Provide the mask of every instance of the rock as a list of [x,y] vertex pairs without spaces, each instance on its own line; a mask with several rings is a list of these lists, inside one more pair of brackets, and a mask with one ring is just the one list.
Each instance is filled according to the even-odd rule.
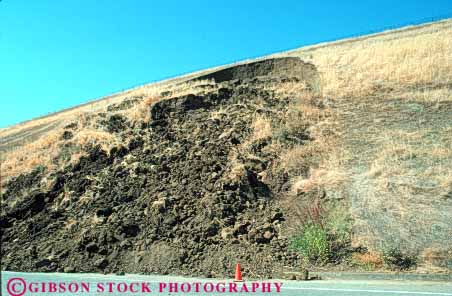
[[47,259],[43,259],[43,260],[38,261],[35,263],[35,267],[38,268],[46,267],[50,265],[52,263],[51,261]]
[[303,268],[301,269],[301,273],[298,277],[298,280],[300,280],[304,281],[309,280],[309,271],[307,269]]
[[112,208],[110,207],[105,207],[98,209],[96,213],[97,216],[100,217],[107,217],[111,215],[112,213]]
[[211,223],[208,227],[206,231],[206,234],[209,236],[214,236],[218,233],[219,227],[217,223]]
[[39,192],[35,192],[26,198],[21,200],[15,204],[9,212],[7,212],[7,216],[13,218],[20,220],[31,216],[36,214],[40,212],[44,209],[46,204],[45,199],[45,195]]
[[284,219],[283,217],[283,213],[278,211],[279,212],[276,212],[272,213],[271,219],[270,219],[271,221],[269,222],[273,222],[277,220],[279,221],[283,221]]
[[115,115],[110,116],[109,120],[105,122],[104,120],[104,124],[107,125],[107,130],[111,133],[117,133],[123,130],[127,127],[127,120],[122,116],[118,114],[113,114]]
[[136,255],[136,257],[134,259],[135,264],[139,264],[143,259],[142,255]]
[[119,229],[120,233],[125,235],[125,237],[136,237],[140,231],[140,229],[138,225],[130,224],[126,225],[122,225]]
[[225,228],[224,227],[221,231],[221,235],[220,233],[222,239],[224,240],[228,240],[233,238],[233,229],[229,227]]
[[129,240],[124,240],[119,243],[121,244],[119,244],[122,249],[126,249],[130,248],[132,244],[131,243]]
[[166,199],[159,199],[161,200],[154,201],[152,204],[152,208],[156,210],[161,213],[165,212],[167,201],[166,203]]
[[95,266],[101,269],[105,269],[105,268],[108,264],[108,260],[105,258],[101,258],[99,259],[94,262],[94,266]]
[[64,140],[68,140],[72,138],[73,138],[73,133],[70,131],[66,131],[68,130],[64,131],[61,137]]
[[[121,112],[115,114],[120,106],[113,106],[110,112],[94,114],[84,121],[114,134],[122,142],[106,152],[101,146],[84,147],[86,154],[72,164],[53,171],[25,175],[6,184],[7,207],[0,223],[2,238],[7,248],[1,250],[6,266],[22,271],[34,271],[26,259],[32,256],[30,245],[37,246],[36,258],[45,258],[53,252],[59,254],[66,251],[64,258],[58,258],[41,270],[50,271],[52,264],[60,268],[70,264],[68,271],[89,272],[115,272],[123,270],[138,273],[174,273],[192,275],[225,277],[230,272],[235,260],[247,261],[247,273],[260,278],[269,278],[279,266],[295,265],[299,263],[298,257],[279,255],[287,249],[287,240],[280,240],[278,235],[283,217],[278,212],[279,202],[275,197],[285,195],[284,186],[289,176],[275,168],[278,155],[269,149],[270,139],[254,141],[251,137],[256,115],[263,115],[276,123],[285,123],[284,115],[288,112],[289,100],[278,98],[264,88],[267,78],[272,83],[278,83],[278,77],[265,77],[265,73],[274,71],[274,62],[267,62],[259,71],[257,81],[243,73],[232,82],[225,80],[223,84],[212,86],[211,82],[194,87],[197,95],[184,95],[160,101],[156,100],[149,107],[150,122],[134,123]],[[283,144],[292,147],[291,139],[300,139],[302,130],[289,135]],[[305,66],[291,59],[286,70],[293,66]],[[45,183],[43,176],[56,181]],[[142,103],[143,98],[128,98]],[[237,178],[231,178],[234,171],[239,173]],[[96,219],[105,223],[93,224]],[[61,208],[57,214],[54,208]],[[79,131],[74,128],[73,135]],[[248,71],[246,67],[239,71]]]
[[270,231],[265,231],[265,234],[264,232],[263,237],[267,240],[271,240],[274,236],[274,234]]
[[256,229],[252,229],[248,232],[247,237],[249,241],[255,241],[257,236],[257,232]]
[[187,250],[183,249],[182,248],[179,252],[179,259],[181,263],[185,263],[186,262],[188,258],[188,254]]
[[73,273],[75,272],[75,268],[71,267],[64,267],[63,272],[66,273]]
[[90,242],[90,243],[86,245],[85,250],[90,253],[94,253],[98,251],[99,249],[98,245],[94,242]]
[[248,227],[249,223],[247,222],[243,222],[235,225],[233,230],[235,234],[246,234],[248,231]]
[[114,250],[108,257],[112,262],[116,260],[119,254],[120,253],[116,250]]
[[262,229],[266,230],[270,230],[274,228],[273,227],[271,223],[266,222],[263,226]]

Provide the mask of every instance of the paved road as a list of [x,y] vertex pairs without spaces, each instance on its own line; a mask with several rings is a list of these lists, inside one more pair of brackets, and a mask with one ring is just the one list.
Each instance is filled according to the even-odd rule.
[[[382,280],[378,281],[328,280],[303,282],[270,280],[266,281],[247,281],[235,284],[227,280],[211,280],[162,276],[149,276],[135,275],[117,276],[90,274],[24,273],[2,272],[1,277],[2,295],[9,296],[32,295],[203,295],[273,295],[296,296],[300,295],[313,296],[351,296],[358,295],[362,296],[407,295],[435,295],[452,296],[452,282],[416,281],[392,281]],[[243,288],[244,283],[249,292],[227,292],[231,285],[239,291]],[[178,286],[178,293],[169,293],[171,283]],[[262,283],[267,283],[266,287],[271,289],[271,293],[262,293]],[[53,293],[51,285],[61,290]],[[24,283],[26,287],[26,293],[22,295]],[[277,287],[282,284],[280,292],[277,292]],[[194,292],[197,285],[200,292]],[[136,292],[130,294],[130,289]],[[256,292],[253,292],[253,283]],[[128,293],[122,292],[127,289]],[[224,287],[225,292],[221,292]],[[213,288],[213,292],[208,291]]]

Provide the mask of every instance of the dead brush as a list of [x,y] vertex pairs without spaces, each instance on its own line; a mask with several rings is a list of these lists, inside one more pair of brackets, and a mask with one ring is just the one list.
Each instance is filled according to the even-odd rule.
[[259,115],[253,120],[252,125],[253,132],[251,137],[251,141],[255,141],[263,139],[269,138],[273,135],[272,129],[271,122],[268,118],[261,115]]
[[304,209],[305,214],[303,215],[308,218],[307,219],[304,224],[309,223],[317,225],[320,225],[323,229],[324,225],[324,221],[325,211],[320,201],[317,197],[311,204]]
[[372,270],[379,269],[383,267],[383,259],[381,254],[374,252],[367,251],[369,252],[361,253],[353,253],[352,258],[352,262],[357,265],[363,267],[367,270]]
[[287,226],[292,230],[288,232],[293,232],[295,233],[303,231],[303,228],[309,225],[316,225],[323,229],[324,229],[326,221],[327,214],[326,210],[322,204],[322,201],[318,198],[305,198],[301,199],[296,197],[285,198],[282,205],[290,214],[289,216],[290,221],[289,222],[291,226]]
[[59,142],[60,132],[55,131],[47,134],[48,135],[33,142],[30,142],[14,150],[6,152],[2,155],[2,185],[8,181],[9,179],[18,175],[23,172],[30,171],[42,164],[52,170],[58,166],[53,160],[58,156],[59,148]]
[[146,97],[138,104],[129,110],[127,110],[126,115],[131,121],[136,123],[139,122],[149,122],[151,118],[150,117],[150,106],[155,103],[161,100],[163,98],[162,97],[154,94]]

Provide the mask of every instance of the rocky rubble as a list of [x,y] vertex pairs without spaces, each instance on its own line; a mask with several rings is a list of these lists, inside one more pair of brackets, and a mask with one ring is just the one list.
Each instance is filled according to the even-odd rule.
[[[150,106],[151,119],[149,123],[135,124],[118,114],[107,116],[104,123],[108,131],[128,140],[125,144],[104,152],[99,146],[87,147],[87,154],[77,162],[49,175],[43,167],[9,181],[3,191],[2,215],[0,221],[2,240],[2,269],[18,271],[96,272],[109,273],[127,272],[140,273],[180,274],[210,277],[230,276],[236,262],[240,262],[246,275],[254,277],[271,277],[279,274],[284,266],[299,266],[299,256],[287,249],[288,241],[281,231],[285,226],[286,214],[278,205],[278,199],[288,188],[286,175],[272,171],[276,155],[268,147],[272,143],[268,137],[250,143],[251,125],[256,115],[264,115],[277,122],[283,119],[289,103],[288,99],[276,98],[274,94],[256,86],[258,81],[236,79],[220,83],[218,91],[199,96],[191,95],[160,101]],[[249,146],[250,155],[242,152],[245,144]],[[268,176],[263,181],[262,172]]]

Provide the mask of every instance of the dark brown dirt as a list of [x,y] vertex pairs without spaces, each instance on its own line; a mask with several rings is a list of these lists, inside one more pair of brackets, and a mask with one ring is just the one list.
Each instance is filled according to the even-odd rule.
[[[272,142],[270,138],[249,142],[248,153],[240,154],[233,162],[231,155],[239,152],[244,143],[250,139],[251,124],[257,115],[266,115],[275,123],[284,122],[290,99],[275,98],[274,94],[257,87],[259,78],[245,82],[237,79],[233,74],[234,80],[222,82],[219,91],[201,96],[189,95],[155,103],[150,109],[151,119],[149,124],[135,124],[118,114],[99,119],[106,129],[124,139],[128,139],[128,143],[105,152],[98,147],[87,147],[88,155],[76,163],[56,172],[47,172],[44,167],[10,180],[4,189],[0,228],[2,239],[2,269],[17,271],[116,272],[175,274],[205,276],[230,276],[236,263],[240,261],[245,272],[252,277],[270,277],[278,275],[285,266],[297,267],[301,263],[298,255],[288,250],[288,239],[282,235],[287,213],[278,205],[278,197],[285,194],[289,187],[288,175],[274,169],[277,154],[268,149]],[[302,130],[281,140],[284,146],[310,140]],[[277,82],[282,72],[270,70],[266,78]],[[232,172],[236,167],[239,162],[239,173],[232,176]],[[260,173],[266,171],[268,176],[263,181]],[[264,75],[262,68],[253,74]],[[310,64],[307,71],[314,71]],[[284,77],[295,80],[300,77]]]
[[290,57],[285,57],[283,58],[277,58],[248,63],[227,68],[204,75],[198,77],[194,80],[212,79],[217,83],[234,80],[240,80],[244,81],[261,77],[266,77],[270,76],[277,77],[286,77],[295,78],[301,81],[305,81],[313,87],[318,81],[318,74],[314,65],[304,62],[298,58]]

